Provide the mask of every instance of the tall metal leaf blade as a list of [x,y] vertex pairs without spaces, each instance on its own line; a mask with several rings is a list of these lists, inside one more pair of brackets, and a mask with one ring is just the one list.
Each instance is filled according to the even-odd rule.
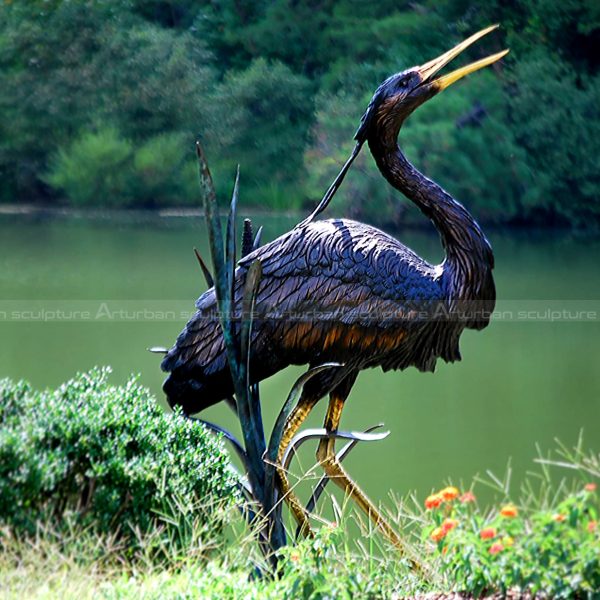
[[239,195],[239,176],[240,170],[238,164],[232,195],[227,225],[226,238],[225,259],[228,281],[228,289],[231,300],[231,306],[234,307],[234,281],[235,267],[237,262],[236,257],[236,225],[237,207]]
[[261,226],[260,226],[255,236],[252,249],[253,251],[259,248],[261,244],[261,240],[263,231],[263,227]]
[[[206,216],[210,247],[215,276],[215,288],[224,342],[238,405],[238,412],[248,458],[250,482],[257,497],[264,492],[264,467],[261,462],[260,444],[256,438],[256,429],[253,424],[249,404],[245,376],[239,361],[239,349],[232,320],[232,299],[230,279],[225,261],[223,239],[213,183],[201,145],[198,142],[196,146],[199,165],[200,182],[203,193],[204,208]],[[234,208],[237,201],[237,190],[234,186]]]
[[240,334],[241,358],[242,363],[246,366],[247,375],[248,373],[250,354],[250,340],[253,320],[253,316],[256,296],[259,284],[262,277],[262,263],[258,260],[254,260],[247,271],[242,300],[242,318]]
[[250,385],[250,373],[251,339],[255,302],[259,284],[262,277],[262,263],[257,260],[252,262],[247,272],[242,299],[242,313],[240,333],[240,363],[242,367],[241,373],[245,378],[249,407],[255,433],[257,448],[260,452],[261,457],[265,450],[265,440],[260,403],[258,396]]
[[220,320],[230,368],[232,372],[232,376],[235,385],[239,368],[237,356],[237,349],[231,317],[232,307],[229,279],[225,262],[223,239],[214,185],[201,144],[197,141],[196,150],[198,159],[200,183],[203,194],[203,202],[207,225],[211,257],[213,265],[215,280],[215,289],[220,316]]
[[224,266],[224,258],[223,237],[218,210],[215,190],[211,174],[201,144],[196,141],[196,150],[199,166],[199,172],[200,186],[202,191],[204,211],[206,217],[209,242],[216,283],[215,290],[217,295],[217,299],[221,302],[225,300],[226,284],[226,276]]
[[209,167],[202,147],[198,140],[196,143],[196,151],[199,163],[200,174],[200,181],[201,189],[203,192],[203,198],[210,204],[216,204],[216,193]]
[[283,466],[287,471],[292,458],[302,444],[310,440],[319,439],[332,439],[330,438],[362,441],[377,441],[385,439],[389,435],[389,431],[378,433],[369,433],[354,431],[340,431],[332,432],[322,428],[312,428],[305,430],[293,438],[284,455],[283,460]]
[[212,274],[207,266],[203,260],[198,250],[194,246],[194,252],[204,276],[206,283],[209,288],[214,286],[214,280]]

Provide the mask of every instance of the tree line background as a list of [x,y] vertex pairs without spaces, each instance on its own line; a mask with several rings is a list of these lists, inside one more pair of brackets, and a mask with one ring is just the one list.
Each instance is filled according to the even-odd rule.
[[[31,0],[24,2],[5,0],[0,7],[0,202],[137,207],[198,204],[193,141],[200,136],[225,196],[236,164],[241,163],[243,204],[277,211],[313,207],[351,150],[353,133],[376,86],[389,74],[429,60],[484,26],[498,21],[503,27],[478,44],[455,66],[510,46],[511,52],[504,62],[468,78],[418,110],[404,126],[400,142],[408,157],[488,223],[590,227],[600,226],[600,3],[596,0],[533,0],[476,2],[465,0],[379,1],[343,0]],[[385,225],[416,222],[414,211],[384,182],[367,152],[363,153],[337,196],[332,212]]]

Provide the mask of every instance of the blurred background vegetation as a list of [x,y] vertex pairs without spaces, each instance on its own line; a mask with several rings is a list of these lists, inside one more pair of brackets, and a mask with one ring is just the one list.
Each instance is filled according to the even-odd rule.
[[[388,74],[431,59],[481,27],[499,21],[503,29],[471,50],[469,60],[509,46],[513,52],[500,65],[474,76],[418,111],[406,125],[401,144],[410,158],[488,223],[588,227],[600,226],[600,4],[595,0],[529,0],[476,3],[465,0],[380,0],[374,3],[357,0],[32,0],[21,2],[5,0],[0,7],[0,202],[136,207],[197,204],[193,140],[202,138],[219,183],[228,187],[236,163],[241,163],[244,204],[270,210],[306,209],[318,200],[350,150],[353,134],[373,90]],[[414,212],[381,178],[366,151],[336,198],[335,214],[366,219],[384,225],[417,222]]]

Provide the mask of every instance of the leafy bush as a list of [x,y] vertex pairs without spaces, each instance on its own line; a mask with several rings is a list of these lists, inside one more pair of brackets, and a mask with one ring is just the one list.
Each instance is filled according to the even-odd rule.
[[115,206],[131,204],[148,207],[157,205],[182,204],[198,201],[197,173],[192,144],[183,133],[172,132],[151,137],[137,147],[129,140],[124,138],[115,127],[106,127],[94,132],[85,132],[68,147],[59,149],[45,178],[47,183],[64,194],[71,203],[79,205],[98,205]]
[[133,194],[139,203],[143,202],[146,206],[151,205],[171,204],[180,205],[191,202],[198,203],[198,195],[197,168],[193,151],[193,146],[184,134],[176,133],[168,133],[153,137],[136,149],[133,158],[133,171],[132,182]]
[[[69,152],[80,139],[95,135],[93,129],[101,124],[99,134],[114,127],[120,142],[139,144],[160,133],[183,132],[190,138],[205,130],[210,119],[212,102],[207,99],[214,90],[215,78],[204,44],[187,32],[178,32],[152,25],[130,11],[132,2],[122,1],[49,2],[34,0],[27,3],[4,3],[0,12],[0,175],[0,199],[32,201],[45,196],[59,197],[65,189],[60,179],[49,188],[42,183],[53,159],[62,152]],[[120,197],[102,195],[94,198],[78,189],[73,201],[104,205],[127,204],[132,198],[127,192]],[[95,175],[92,160],[82,165],[95,182],[103,180],[105,163],[100,161]],[[73,174],[65,179],[74,187]],[[123,188],[106,186],[120,193]],[[143,197],[135,200],[140,204],[146,203]]]
[[81,129],[91,124],[98,102],[98,86],[99,74],[89,65],[90,57],[100,48],[102,31],[115,26],[115,18],[105,3],[36,2],[3,4],[0,14],[0,170],[2,174],[0,188],[9,202],[24,196],[29,202],[44,191],[39,181],[47,167],[49,157],[60,147],[67,147]]
[[515,590],[535,596],[568,598],[588,595],[600,589],[600,530],[598,526],[598,504],[595,496],[596,484],[588,483],[581,490],[568,494],[554,505],[521,510],[511,503],[488,513],[478,510],[473,493],[467,492],[460,497],[457,488],[449,487],[428,497],[425,504],[430,511],[430,523],[423,529],[424,537],[434,542],[442,558],[442,567],[451,583],[457,590],[478,596],[492,592],[506,593]]
[[216,507],[233,497],[235,481],[221,444],[199,424],[184,418],[181,414],[165,414],[151,395],[132,378],[122,387],[108,385],[109,368],[103,368],[80,374],[54,391],[34,392],[26,383],[0,380],[0,521],[11,526],[15,532],[27,534],[34,531],[38,522],[59,528],[74,524],[104,534],[117,534],[126,544],[135,545],[136,536],[153,530],[161,521],[156,511],[172,512],[169,508],[182,501],[201,505],[200,517],[206,524],[216,519]]
[[117,205],[127,203],[131,174],[131,158],[133,150],[131,142],[123,138],[115,127],[101,128],[96,132],[85,132],[65,148],[59,148],[45,180],[55,188],[62,190],[74,204],[92,204]]
[[133,138],[136,142],[162,133],[183,132],[189,137],[212,126],[213,104],[211,100],[216,82],[215,75],[210,65],[212,57],[200,40],[192,38],[189,33],[179,33],[141,23],[135,23],[126,28],[120,27],[105,30],[100,33],[100,49],[90,57],[90,67],[98,78],[96,85],[99,96],[96,100],[95,115],[103,121],[117,122],[122,131]]

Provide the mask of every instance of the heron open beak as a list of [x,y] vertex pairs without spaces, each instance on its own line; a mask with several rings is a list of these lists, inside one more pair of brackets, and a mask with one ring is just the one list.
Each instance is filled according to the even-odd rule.
[[460,68],[448,74],[433,80],[430,79],[446,65],[475,42],[492,31],[498,28],[497,24],[488,27],[476,33],[450,50],[435,59],[426,63],[417,69],[422,77],[422,84],[429,83],[437,92],[441,91],[465,76],[493,63],[499,60],[510,51],[507,49],[487,57]]

